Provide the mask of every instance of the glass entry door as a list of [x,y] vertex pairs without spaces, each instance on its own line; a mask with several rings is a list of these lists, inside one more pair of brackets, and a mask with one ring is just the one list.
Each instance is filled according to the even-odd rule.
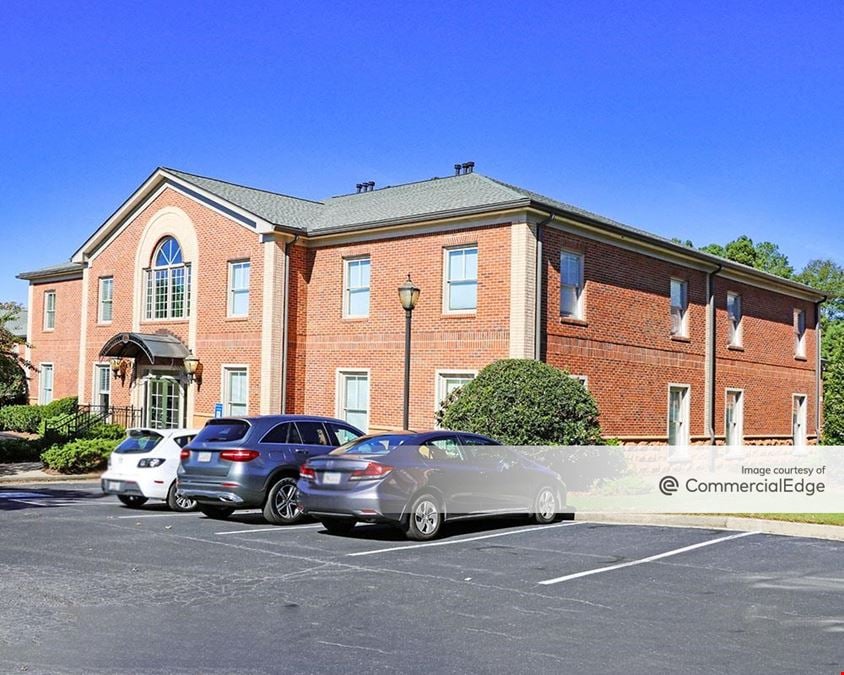
[[181,382],[171,375],[156,373],[152,373],[145,379],[145,422],[147,427],[164,429],[169,428],[177,428],[183,426],[184,410],[184,392]]

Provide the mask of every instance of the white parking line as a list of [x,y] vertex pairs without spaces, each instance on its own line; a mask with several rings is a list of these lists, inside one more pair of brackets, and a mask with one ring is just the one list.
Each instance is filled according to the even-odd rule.
[[540,530],[545,530],[582,524],[586,521],[579,522],[570,522],[548,525],[544,525],[486,535],[441,541],[393,547],[347,554],[347,557],[352,557],[365,556],[396,551],[456,544],[530,532]]
[[166,513],[148,514],[134,515],[118,516],[117,519],[127,519],[150,518],[173,517],[177,517],[188,516],[197,517],[198,514],[190,512],[188,513]]
[[324,526],[320,524],[316,524],[314,525],[281,526],[279,526],[264,528],[256,528],[232,531],[215,532],[216,535],[245,534],[260,532],[276,531],[281,532],[290,532],[303,529],[323,528]]
[[578,578],[646,563],[680,554],[686,552],[715,544],[748,536],[760,533],[756,531],[751,532],[744,532],[707,541],[636,560],[571,574],[539,582],[540,585],[550,585]]

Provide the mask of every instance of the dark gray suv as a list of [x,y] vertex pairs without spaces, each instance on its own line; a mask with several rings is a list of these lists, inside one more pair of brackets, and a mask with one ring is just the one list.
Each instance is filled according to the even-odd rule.
[[226,519],[237,509],[262,508],[265,519],[272,524],[290,524],[300,521],[303,517],[298,498],[297,480],[299,476],[299,466],[313,456],[323,455],[338,446],[363,435],[361,431],[340,419],[295,415],[269,415],[255,417],[211,419],[181,453],[181,465],[178,471],[177,495],[197,501],[200,511],[210,518]]

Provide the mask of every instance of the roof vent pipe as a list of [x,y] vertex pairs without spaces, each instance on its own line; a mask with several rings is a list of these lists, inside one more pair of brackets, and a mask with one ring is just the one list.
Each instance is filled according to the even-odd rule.
[[367,183],[368,191],[373,191],[375,186],[375,181],[370,181]]
[[363,185],[362,183],[357,183],[356,185],[356,189],[357,193],[360,193],[362,191]]
[[472,173],[475,165],[476,164],[472,161],[461,164],[464,171],[464,174],[468,173]]
[[461,174],[462,166],[460,163],[455,163],[454,166],[455,172],[454,176],[458,176]]

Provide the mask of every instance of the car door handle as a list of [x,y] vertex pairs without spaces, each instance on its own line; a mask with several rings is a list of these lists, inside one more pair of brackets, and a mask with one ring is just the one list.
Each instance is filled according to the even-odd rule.
[[306,450],[299,448],[298,448],[294,451],[298,454],[308,454]]

